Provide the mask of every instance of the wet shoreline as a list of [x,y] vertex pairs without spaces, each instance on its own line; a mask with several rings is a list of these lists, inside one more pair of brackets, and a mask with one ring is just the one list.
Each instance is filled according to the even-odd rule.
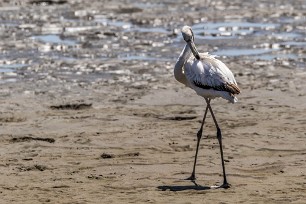
[[[287,64],[289,68],[305,68],[305,55],[304,51],[305,45],[304,28],[305,18],[299,10],[297,1],[289,7],[293,9],[289,15],[284,9],[286,4],[278,4],[274,2],[267,4],[263,2],[250,14],[259,15],[255,18],[236,15],[219,15],[224,12],[238,11],[239,6],[231,6],[223,11],[223,3],[206,2],[200,7],[196,4],[192,6],[188,5],[174,4],[167,2],[154,4],[132,1],[126,9],[118,3],[112,3],[107,6],[101,2],[94,10],[92,5],[86,5],[89,9],[80,9],[80,4],[74,1],[53,2],[26,1],[25,7],[2,7],[2,52],[0,56],[0,71],[3,79],[11,77],[7,72],[19,72],[23,73],[33,69],[41,69],[46,61],[53,63],[64,63],[76,62],[81,63],[92,60],[107,64],[104,60],[133,61],[147,62],[152,61],[158,61],[171,62],[175,60],[183,44],[179,31],[180,27],[185,24],[192,26],[196,35],[196,41],[200,50],[204,50],[221,57],[253,60]],[[167,19],[178,18],[177,11],[186,8],[186,22],[172,20],[170,23]],[[264,11],[272,5],[281,10],[273,16],[266,18]],[[204,13],[202,18],[187,19],[192,10],[197,14]],[[165,4],[173,6],[173,10],[167,15],[165,11]],[[163,13],[160,18],[152,19],[153,12]],[[251,3],[247,1],[240,6],[244,8]],[[141,15],[145,15],[143,19],[135,18]],[[210,12],[215,19],[210,20]],[[176,53],[171,52],[175,48]],[[55,75],[62,74],[54,72]],[[86,75],[86,71],[81,74]]]

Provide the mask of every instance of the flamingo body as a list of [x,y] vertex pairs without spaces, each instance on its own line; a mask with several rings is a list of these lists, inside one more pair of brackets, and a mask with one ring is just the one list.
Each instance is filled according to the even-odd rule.
[[213,99],[217,97],[221,97],[233,103],[237,102],[238,100],[235,95],[240,93],[240,92],[233,74],[225,64],[219,60],[214,56],[207,53],[200,53],[200,60],[196,59],[192,54],[187,61],[184,66],[184,73],[189,84],[190,88],[194,89],[197,94],[205,98]]
[[210,111],[217,130],[217,138],[219,143],[223,173],[223,184],[218,187],[223,188],[229,188],[230,186],[226,178],[225,167],[223,155],[222,138],[221,130],[218,124],[210,104],[211,100],[217,97],[221,97],[233,103],[238,101],[235,95],[239,94],[240,90],[237,84],[233,74],[228,67],[214,56],[207,53],[200,53],[198,52],[194,43],[194,36],[191,28],[185,25],[182,29],[182,34],[184,39],[187,43],[178,58],[174,68],[174,76],[176,80],[194,90],[199,95],[205,98],[207,105],[202,122],[201,126],[197,134],[197,145],[193,169],[191,176],[186,179],[194,181],[196,179],[195,175],[195,171],[200,141],[202,134],[203,128],[208,110]]

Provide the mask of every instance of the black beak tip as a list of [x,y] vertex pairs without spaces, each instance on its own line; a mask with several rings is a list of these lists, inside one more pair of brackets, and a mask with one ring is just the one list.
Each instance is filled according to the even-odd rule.
[[200,56],[198,55],[197,55],[194,57],[198,60],[200,60]]

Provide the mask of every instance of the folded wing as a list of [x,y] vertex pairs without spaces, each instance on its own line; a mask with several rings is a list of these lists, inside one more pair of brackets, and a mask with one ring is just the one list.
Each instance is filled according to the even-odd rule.
[[207,54],[205,54],[201,56],[201,60],[197,60],[194,58],[189,59],[189,63],[186,63],[185,70],[184,69],[185,75],[190,83],[194,85],[203,89],[213,89],[217,91],[224,91],[228,92],[232,94],[239,94],[240,90],[232,73],[226,65],[219,60],[214,58],[215,57]]

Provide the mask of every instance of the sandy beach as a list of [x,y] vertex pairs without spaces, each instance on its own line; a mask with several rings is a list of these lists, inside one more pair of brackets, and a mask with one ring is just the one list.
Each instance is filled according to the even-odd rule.
[[[61,1],[18,1],[14,3],[0,2],[1,17],[0,66],[0,203],[189,203],[306,203],[306,151],[305,142],[306,134],[305,7],[304,1],[246,1],[238,0],[229,2],[167,1],[156,3],[141,1]],[[201,52],[214,52],[233,72],[241,90],[238,103],[231,104],[222,99],[213,100],[212,105],[222,130],[226,170],[231,189],[208,189],[209,186],[222,184],[222,173],[220,155],[214,124],[210,114],[205,125],[199,153],[197,169],[197,185],[185,180],[191,174],[196,144],[196,136],[205,108],[205,101],[191,90],[175,81],[173,74],[173,66],[184,45],[179,30],[184,24],[203,29],[196,36],[196,43]],[[232,49],[243,53],[234,55],[223,53]],[[246,50],[263,52],[258,54],[245,54]],[[210,25],[213,31],[205,31],[204,24]],[[235,27],[232,22],[244,22]]]

